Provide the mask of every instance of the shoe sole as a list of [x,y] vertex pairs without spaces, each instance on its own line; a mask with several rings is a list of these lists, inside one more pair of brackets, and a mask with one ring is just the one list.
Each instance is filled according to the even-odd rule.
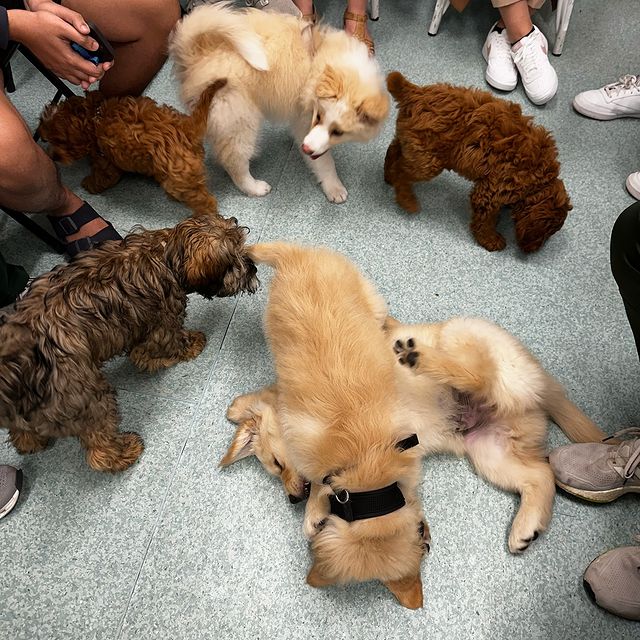
[[5,505],[0,511],[0,519],[6,516],[14,507],[19,497],[20,492],[17,488],[12,498]]
[[19,468],[16,473],[16,478],[15,482],[16,488],[14,493],[12,497],[0,510],[0,520],[4,517],[13,509],[17,502],[22,488],[23,480],[23,476],[22,472]]
[[584,490],[575,488],[556,480],[556,484],[561,488],[568,493],[576,496],[588,501],[596,503],[607,503],[615,500],[621,496],[628,493],[640,493],[640,486],[636,487],[622,487],[614,489],[599,491]]
[[574,100],[572,103],[574,110],[583,115],[590,118],[603,121],[606,121],[623,118],[640,118],[640,113],[636,114],[605,115],[597,112],[593,111],[588,107],[581,105]]
[[630,182],[628,178],[625,183],[626,187],[628,191],[632,196],[638,200],[640,200],[640,191],[633,186]]
[[[492,78],[488,72],[488,68],[485,72],[485,78],[488,84],[494,88],[504,91],[512,91],[516,88],[517,84],[517,75],[514,84],[508,84],[502,83]],[[482,53],[483,57],[488,65],[488,53],[485,46],[483,46]]]

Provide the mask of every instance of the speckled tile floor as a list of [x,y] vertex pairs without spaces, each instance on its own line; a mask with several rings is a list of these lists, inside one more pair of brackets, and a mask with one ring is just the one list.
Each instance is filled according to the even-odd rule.
[[[314,591],[304,583],[310,557],[300,531],[302,508],[288,504],[277,482],[249,459],[221,472],[216,466],[234,433],[223,412],[233,396],[271,381],[273,372],[260,325],[266,294],[264,287],[256,296],[210,301],[192,298],[187,325],[207,332],[209,344],[198,360],[155,375],[140,375],[124,359],[110,363],[107,374],[118,390],[124,428],[142,433],[147,449],[137,465],[118,476],[104,476],[88,470],[77,442],[62,441],[41,454],[22,458],[10,446],[0,443],[0,462],[22,466],[27,480],[24,495],[14,512],[0,523],[0,637],[6,640],[268,638],[461,638],[629,639],[638,637],[639,625],[612,617],[591,605],[580,586],[583,569],[602,550],[629,543],[640,526],[638,498],[628,497],[598,508],[558,495],[552,527],[521,558],[508,555],[505,536],[518,501],[478,479],[464,461],[443,457],[426,460],[422,493],[435,544],[423,570],[425,608],[416,612],[404,610],[377,583]],[[269,180],[275,189],[266,199],[250,199],[239,193],[224,173],[210,162],[211,183],[225,215],[233,215],[251,228],[250,240],[281,238],[326,244],[348,254],[377,284],[397,318],[418,322],[471,313],[492,318],[520,337],[568,389],[572,398],[608,432],[636,423],[640,414],[638,360],[619,296],[609,269],[609,235],[616,216],[633,201],[623,188],[626,175],[640,168],[639,121],[595,122],[579,116],[570,108],[573,94],[638,70],[637,5],[631,0],[608,3],[586,0],[576,3],[563,55],[552,60],[560,79],[559,95],[542,109],[529,104],[520,86],[509,96],[554,133],[558,143],[564,179],[575,206],[564,227],[538,254],[524,256],[515,248],[510,224],[503,225],[510,246],[497,255],[476,246],[468,232],[468,183],[454,175],[443,175],[418,189],[425,211],[414,218],[399,211],[382,179],[383,157],[394,127],[391,119],[376,142],[363,146],[346,145],[336,153],[338,168],[351,196],[343,206],[327,204],[282,127],[266,127],[254,174]],[[382,0],[380,21],[372,26],[380,62],[385,70],[399,69],[418,84],[439,81],[485,87],[481,46],[494,17],[489,7],[477,2],[462,15],[449,10],[436,37],[426,37],[434,1]],[[90,202],[124,232],[139,222],[151,228],[172,225],[187,213],[150,181],[132,177]],[[55,265],[59,257],[4,216],[0,220],[0,246],[6,258],[37,274]],[[20,89],[12,99],[32,125],[50,92],[32,70],[21,63],[15,70]],[[161,101],[180,105],[168,65],[150,86],[148,94]],[[329,21],[338,25],[343,3],[317,1]],[[78,190],[85,166],[63,169],[64,180]],[[545,11],[535,21],[553,41],[553,18]],[[550,447],[566,441],[557,428],[550,427]]]

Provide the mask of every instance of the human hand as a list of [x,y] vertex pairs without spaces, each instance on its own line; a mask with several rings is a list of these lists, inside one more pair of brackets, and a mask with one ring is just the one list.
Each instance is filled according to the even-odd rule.
[[98,43],[88,36],[90,30],[82,16],[78,13],[54,3],[49,0],[38,3],[38,10],[29,12],[21,11],[10,11],[9,16],[10,37],[15,40],[24,43],[38,58],[45,66],[58,76],[86,89],[94,82],[100,79],[113,63],[107,62],[96,65],[84,59],[76,52],[71,49],[71,42],[75,42],[89,51],[98,50]]

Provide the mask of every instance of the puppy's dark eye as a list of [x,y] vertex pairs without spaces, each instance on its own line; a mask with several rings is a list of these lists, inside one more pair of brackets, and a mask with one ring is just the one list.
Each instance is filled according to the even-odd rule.
[[278,460],[274,458],[274,462],[275,466],[279,469],[280,472],[282,472],[284,468]]
[[318,113],[317,113],[314,120],[314,125],[316,125],[320,123],[321,121],[321,115]]
[[344,132],[342,130],[338,129],[334,129],[333,128],[332,135],[338,137],[342,136]]

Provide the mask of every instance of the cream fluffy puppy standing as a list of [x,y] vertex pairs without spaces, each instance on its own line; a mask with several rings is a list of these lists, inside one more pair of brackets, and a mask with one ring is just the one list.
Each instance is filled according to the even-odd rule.
[[366,46],[342,31],[323,26],[314,26],[296,17],[252,9],[234,10],[224,3],[197,8],[179,23],[171,39],[170,48],[185,103],[194,104],[204,89],[217,79],[227,79],[227,85],[211,105],[208,128],[210,140],[217,158],[239,189],[251,196],[265,196],[271,189],[269,184],[251,176],[250,161],[255,152],[262,119],[288,122],[306,160],[330,202],[342,203],[347,199],[347,191],[338,176],[330,150],[336,144],[347,141],[367,141],[377,135],[389,110],[389,99],[378,63],[369,57]]

